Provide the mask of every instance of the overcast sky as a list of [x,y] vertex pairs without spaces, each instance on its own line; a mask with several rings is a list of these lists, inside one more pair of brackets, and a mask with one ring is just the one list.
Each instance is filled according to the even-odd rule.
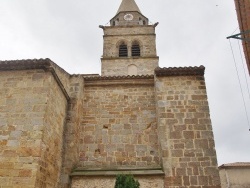
[[[214,132],[218,161],[219,165],[232,162],[245,162],[250,161],[250,134],[239,84],[232,54],[227,36],[239,32],[236,14],[233,0],[136,0],[141,11],[152,23],[160,22],[156,29],[157,37],[157,48],[161,67],[195,66],[204,65],[206,69],[205,75],[211,116]],[[32,0],[1,0],[0,7],[0,60],[30,59],[48,58],[70,73],[100,73],[100,58],[102,54],[102,30],[97,26],[107,24],[117,11],[122,0]],[[246,106],[250,113],[250,99],[246,82],[243,75],[243,70],[239,47],[237,39],[231,41],[242,84],[243,95],[245,96]],[[249,75],[247,75],[248,88],[250,83]]]

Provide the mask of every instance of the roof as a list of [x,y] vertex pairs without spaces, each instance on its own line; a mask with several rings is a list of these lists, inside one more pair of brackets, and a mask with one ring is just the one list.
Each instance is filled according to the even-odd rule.
[[91,76],[85,77],[84,75],[84,79],[88,81],[91,80],[91,81],[96,80],[116,80],[131,79],[153,79],[154,77],[154,75],[124,75],[120,76]]
[[205,67],[203,66],[198,66],[200,67],[194,66],[196,67],[171,67],[165,68],[167,67],[162,68],[158,67],[155,69],[155,72],[156,76],[187,76],[194,75],[203,76],[205,71]]
[[38,69],[47,69],[56,68],[65,73],[69,75],[65,70],[60,67],[48,58],[44,59],[32,59],[14,60],[0,61],[0,70],[3,71],[20,70]]
[[69,74],[64,70],[57,65],[49,59],[48,58],[46,59],[35,59],[19,60],[1,61],[0,62],[0,71],[10,71],[23,70],[27,70],[42,69],[46,71],[50,71],[55,79],[57,83],[64,95],[68,102],[70,99],[70,98],[66,91],[55,70],[57,69],[58,70],[64,73],[69,76]]
[[236,163],[232,163],[224,164],[218,167],[221,169],[228,168],[250,168],[250,162],[234,162]]
[[117,12],[117,14],[121,12],[127,12],[136,11],[140,13],[141,13],[141,12],[135,1],[136,0],[122,0],[122,2]]
[[[0,61],[0,70],[2,71],[19,70],[40,69],[58,69],[62,72],[63,72],[69,76],[70,76],[64,69],[61,68],[52,61],[49,59],[28,59],[26,60],[18,60],[4,61]],[[155,75],[158,76],[186,76],[195,75],[202,76],[204,75],[205,67],[203,66],[198,66],[200,67],[194,66],[196,67],[170,67],[166,68],[166,67],[162,68],[158,67],[155,70]],[[127,75],[123,76],[100,76],[96,74],[88,75],[81,75],[83,76],[85,80],[112,80],[133,79],[150,79],[154,78],[154,75],[143,75],[131,76]],[[71,75],[71,76],[75,76],[76,75]]]

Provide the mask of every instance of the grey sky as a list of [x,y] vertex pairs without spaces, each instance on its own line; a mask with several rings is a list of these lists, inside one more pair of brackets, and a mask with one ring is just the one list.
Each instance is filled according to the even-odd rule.
[[[250,161],[250,135],[234,64],[229,42],[226,37],[232,34],[238,26],[233,0],[136,0],[141,11],[152,23],[160,22],[156,29],[157,37],[157,48],[161,67],[182,66],[192,66],[203,65],[207,68],[205,75],[216,146],[219,164],[240,161]],[[0,60],[30,59],[37,58],[49,58],[70,73],[100,73],[100,58],[102,54],[102,31],[97,25],[105,25],[115,14],[122,0],[71,0],[1,0],[0,7]],[[231,40],[242,81],[243,77],[240,54],[237,40]],[[250,116],[250,100],[244,81],[243,90]],[[249,86],[250,80],[248,74],[247,80]]]

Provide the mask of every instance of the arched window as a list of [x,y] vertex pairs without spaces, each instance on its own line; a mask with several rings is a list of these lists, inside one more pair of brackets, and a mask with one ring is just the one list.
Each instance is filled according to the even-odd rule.
[[142,55],[141,54],[140,50],[140,46],[138,42],[133,42],[132,47],[132,56],[134,57]]
[[127,46],[124,42],[120,44],[119,47],[119,57],[127,57],[128,55],[128,50]]
[[138,73],[138,69],[136,65],[132,64],[128,66],[128,75],[137,75]]

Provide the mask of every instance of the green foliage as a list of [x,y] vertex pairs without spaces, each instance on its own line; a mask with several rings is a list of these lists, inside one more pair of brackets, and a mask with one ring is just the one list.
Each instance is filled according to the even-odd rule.
[[139,188],[140,186],[140,185],[137,179],[136,181],[132,175],[118,175],[116,178],[115,188]]

